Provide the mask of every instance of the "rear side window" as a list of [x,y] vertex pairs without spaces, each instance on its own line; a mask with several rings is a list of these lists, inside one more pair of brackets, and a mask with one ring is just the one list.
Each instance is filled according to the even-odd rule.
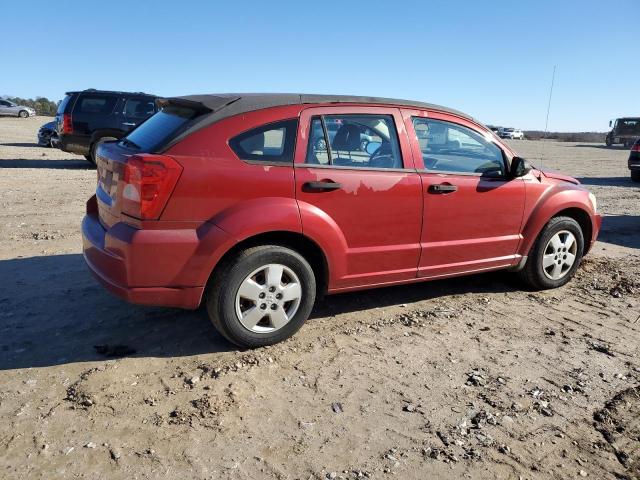
[[330,165],[340,167],[359,168],[394,169],[403,169],[403,163],[393,116],[389,115],[329,115],[312,119],[306,158],[306,164]]
[[155,113],[155,103],[152,99],[138,98],[131,98],[126,100],[124,108],[124,112],[125,116],[145,118],[150,116]]
[[125,142],[127,145],[145,152],[152,152],[159,148],[182,129],[189,121],[197,116],[197,112],[190,108],[175,106],[168,106],[145,121],[125,138]]
[[110,96],[105,96],[83,95],[77,103],[76,105],[75,112],[77,113],[100,114],[107,115],[112,113],[118,97]]
[[229,141],[229,145],[241,160],[284,163],[292,163],[298,122],[299,121],[293,119],[265,125],[240,134]]

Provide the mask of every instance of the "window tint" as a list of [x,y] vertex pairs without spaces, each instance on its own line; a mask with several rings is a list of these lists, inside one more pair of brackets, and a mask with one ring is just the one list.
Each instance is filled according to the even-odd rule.
[[296,135],[298,122],[295,120],[288,120],[262,126],[243,133],[235,137],[229,141],[231,147],[239,158],[243,160],[273,162],[292,163]]
[[306,163],[311,164],[330,165],[360,168],[403,168],[398,139],[392,115],[329,115],[312,118],[309,144],[307,150]]
[[188,122],[198,114],[193,109],[175,106],[167,106],[151,117],[130,133],[125,139],[129,141],[129,146],[133,147],[145,152],[151,152],[157,149],[184,126]]
[[505,173],[504,161],[501,149],[489,140],[469,128],[447,122],[419,117],[413,117],[413,123],[426,169],[432,171],[459,173],[472,173],[485,174],[497,176]]
[[141,117],[143,118],[151,116],[155,113],[155,103],[152,99],[131,98],[126,100],[124,108],[124,112],[125,116],[136,117]]
[[71,98],[71,95],[66,95],[63,100],[62,100],[58,106],[57,111],[58,114],[60,114],[64,113],[64,111]]
[[0,106],[10,106],[10,104],[8,102],[1,100],[0,101]]
[[75,110],[76,112],[81,113],[103,114],[108,115],[113,111],[117,98],[113,96],[87,96],[89,95],[80,97],[79,104]]

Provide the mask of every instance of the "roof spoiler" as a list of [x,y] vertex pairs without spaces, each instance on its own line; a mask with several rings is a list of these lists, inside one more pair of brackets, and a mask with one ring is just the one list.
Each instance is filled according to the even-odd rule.
[[213,102],[209,102],[206,106],[196,95],[189,97],[176,97],[160,98],[156,99],[156,105],[161,109],[170,105],[185,107],[195,110],[198,114],[203,114],[215,112],[238,100],[241,97],[215,97],[219,101]]

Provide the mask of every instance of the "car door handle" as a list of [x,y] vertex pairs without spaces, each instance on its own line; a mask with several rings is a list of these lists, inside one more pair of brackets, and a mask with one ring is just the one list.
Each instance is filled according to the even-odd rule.
[[329,180],[327,181],[317,181],[307,182],[303,184],[303,191],[331,191],[336,190],[342,188],[342,184]]
[[458,187],[454,185],[448,184],[431,184],[433,185],[429,185],[428,190],[429,193],[438,194],[442,194],[451,193],[457,191]]
[[123,125],[130,126],[135,126],[136,124],[137,123],[125,122],[124,121]]

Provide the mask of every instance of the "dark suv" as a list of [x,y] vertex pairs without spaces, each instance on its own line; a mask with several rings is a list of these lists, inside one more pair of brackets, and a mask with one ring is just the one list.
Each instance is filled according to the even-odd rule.
[[156,96],[138,92],[120,92],[89,89],[83,91],[67,92],[66,96],[59,105],[56,116],[57,128],[59,139],[59,148],[68,152],[84,155],[87,160],[95,165],[95,150],[98,144],[104,141],[120,139],[149,117],[156,113],[157,109],[155,104]]

